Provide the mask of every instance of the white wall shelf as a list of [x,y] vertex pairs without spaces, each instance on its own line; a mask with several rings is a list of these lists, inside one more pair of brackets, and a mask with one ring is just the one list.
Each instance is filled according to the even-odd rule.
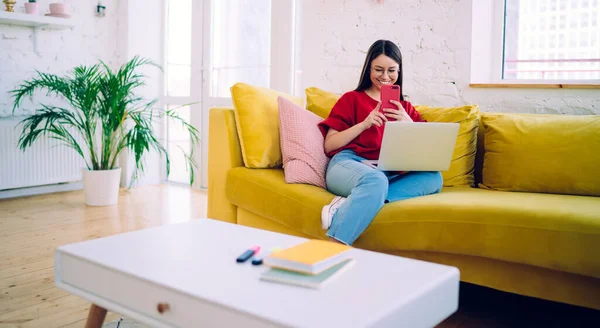
[[35,15],[19,13],[12,12],[0,11],[0,24],[24,26],[39,28],[64,29],[71,28],[75,26],[72,18],[64,18],[39,15]]
[[34,31],[34,36],[33,40],[34,44],[34,52],[38,53],[38,28],[59,29],[67,29],[76,27],[72,18],[66,18],[37,15],[18,13],[12,12],[0,11],[0,24],[29,27],[33,27]]

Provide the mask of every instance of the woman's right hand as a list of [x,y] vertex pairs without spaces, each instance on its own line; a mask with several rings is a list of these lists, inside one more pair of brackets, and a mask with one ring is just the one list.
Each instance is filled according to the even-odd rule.
[[382,114],[379,110],[382,102],[378,102],[377,106],[374,109],[367,117],[363,122],[361,122],[363,129],[366,130],[370,128],[374,125],[375,125],[379,127],[383,125],[388,120],[384,114]]

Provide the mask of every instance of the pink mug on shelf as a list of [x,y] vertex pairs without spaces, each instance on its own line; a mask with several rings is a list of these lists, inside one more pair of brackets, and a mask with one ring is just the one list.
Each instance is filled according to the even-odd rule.
[[49,4],[50,14],[57,15],[68,15],[68,9],[66,5],[62,3],[51,3]]

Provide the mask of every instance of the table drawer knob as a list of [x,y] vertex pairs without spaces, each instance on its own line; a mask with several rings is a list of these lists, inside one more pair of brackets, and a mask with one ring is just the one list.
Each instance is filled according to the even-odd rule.
[[170,307],[168,303],[159,303],[157,306],[157,311],[162,314],[170,309]]

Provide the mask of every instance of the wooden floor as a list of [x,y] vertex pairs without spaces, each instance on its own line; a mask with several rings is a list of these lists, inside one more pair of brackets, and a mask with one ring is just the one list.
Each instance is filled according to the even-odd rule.
[[[206,216],[207,197],[205,191],[193,191],[185,186],[169,185],[139,187],[131,190],[121,189],[118,206],[102,207],[89,207],[84,204],[84,197],[81,191],[68,192],[21,198],[0,201],[0,327],[83,327],[90,305],[87,301],[54,288],[53,255],[54,249],[60,245],[122,233]],[[118,319],[118,315],[109,313],[106,322]]]
[[[53,253],[56,246],[170,223],[186,221],[195,218],[206,217],[207,193],[190,189],[185,186],[169,185],[140,187],[130,190],[121,190],[118,206],[106,207],[86,207],[81,191],[60,193],[0,201],[0,327],[83,327],[90,305],[87,301],[54,288]],[[461,284],[460,310],[438,326],[445,328],[468,327],[600,327],[600,312],[561,304],[533,299],[466,284]],[[110,312],[106,321],[114,321],[120,316]]]

